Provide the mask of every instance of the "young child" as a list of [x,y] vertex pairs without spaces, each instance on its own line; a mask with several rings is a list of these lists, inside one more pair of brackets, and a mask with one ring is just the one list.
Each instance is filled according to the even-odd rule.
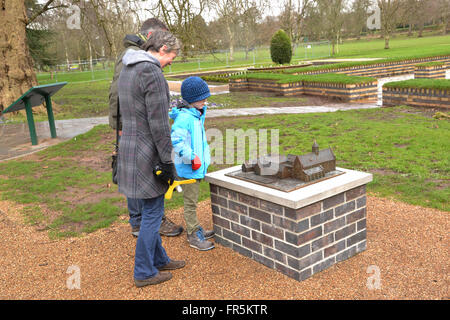
[[210,95],[210,91],[205,81],[198,77],[188,77],[182,83],[181,88],[181,92],[183,103],[178,106],[173,108],[169,115],[174,121],[171,131],[171,136],[175,157],[174,161],[177,173],[180,178],[198,180],[193,184],[186,184],[182,186],[184,201],[184,214],[187,230],[187,238],[190,246],[199,250],[204,251],[209,250],[214,248],[214,243],[207,240],[214,236],[214,231],[205,231],[200,225],[198,220],[196,211],[199,194],[199,188],[200,180],[204,178],[210,163],[210,152],[204,127],[205,115],[207,108],[205,104]]

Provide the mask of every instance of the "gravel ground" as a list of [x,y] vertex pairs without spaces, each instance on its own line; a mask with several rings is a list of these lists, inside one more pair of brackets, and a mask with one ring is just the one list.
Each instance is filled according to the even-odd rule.
[[[22,216],[18,212],[19,207],[5,201],[0,201],[0,299],[224,299],[228,300],[239,299],[277,300],[290,299],[449,299],[449,213],[368,196],[367,208],[367,250],[302,282],[298,282],[220,245],[211,251],[200,252],[188,246],[185,235],[173,238],[163,238],[163,244],[170,258],[187,260],[186,268],[173,271],[173,278],[168,283],[136,289],[133,282],[134,253],[136,240],[131,236],[126,217],[112,226],[82,237],[51,241],[45,232],[38,232],[33,226],[24,225]],[[204,227],[212,228],[210,201],[203,201],[199,207],[199,218]],[[80,289],[67,289],[67,281],[71,274],[67,269],[73,265],[78,265],[81,277]],[[380,269],[381,289],[368,290],[369,266],[376,266]],[[169,218],[184,225],[182,209],[168,212]]]

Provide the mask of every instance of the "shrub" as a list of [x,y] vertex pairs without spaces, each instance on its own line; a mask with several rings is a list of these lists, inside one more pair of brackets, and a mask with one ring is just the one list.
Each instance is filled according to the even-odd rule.
[[284,30],[280,29],[273,36],[271,40],[270,51],[272,61],[279,64],[283,64],[290,63],[292,56],[292,52],[291,41],[289,37]]

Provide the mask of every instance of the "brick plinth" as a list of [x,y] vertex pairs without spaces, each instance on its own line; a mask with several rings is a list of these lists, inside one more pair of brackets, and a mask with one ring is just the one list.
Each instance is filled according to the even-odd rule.
[[331,196],[322,200],[295,209],[223,187],[210,182],[211,202],[215,235],[216,242],[299,281],[309,278],[314,274],[328,268],[334,264],[347,259],[366,249],[366,188],[365,184]]
[[382,97],[383,101],[383,106],[390,106],[403,105],[423,107],[440,108],[450,108],[450,92],[447,90],[432,89],[400,88],[391,88],[383,87],[383,93]]

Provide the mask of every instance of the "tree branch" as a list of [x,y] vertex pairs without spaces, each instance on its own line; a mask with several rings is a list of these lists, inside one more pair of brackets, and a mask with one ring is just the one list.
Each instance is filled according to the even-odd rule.
[[25,24],[27,25],[31,23],[39,16],[45,12],[55,8],[56,7],[50,7],[50,5],[56,0],[48,0],[42,8],[35,13],[28,19],[27,20]]

